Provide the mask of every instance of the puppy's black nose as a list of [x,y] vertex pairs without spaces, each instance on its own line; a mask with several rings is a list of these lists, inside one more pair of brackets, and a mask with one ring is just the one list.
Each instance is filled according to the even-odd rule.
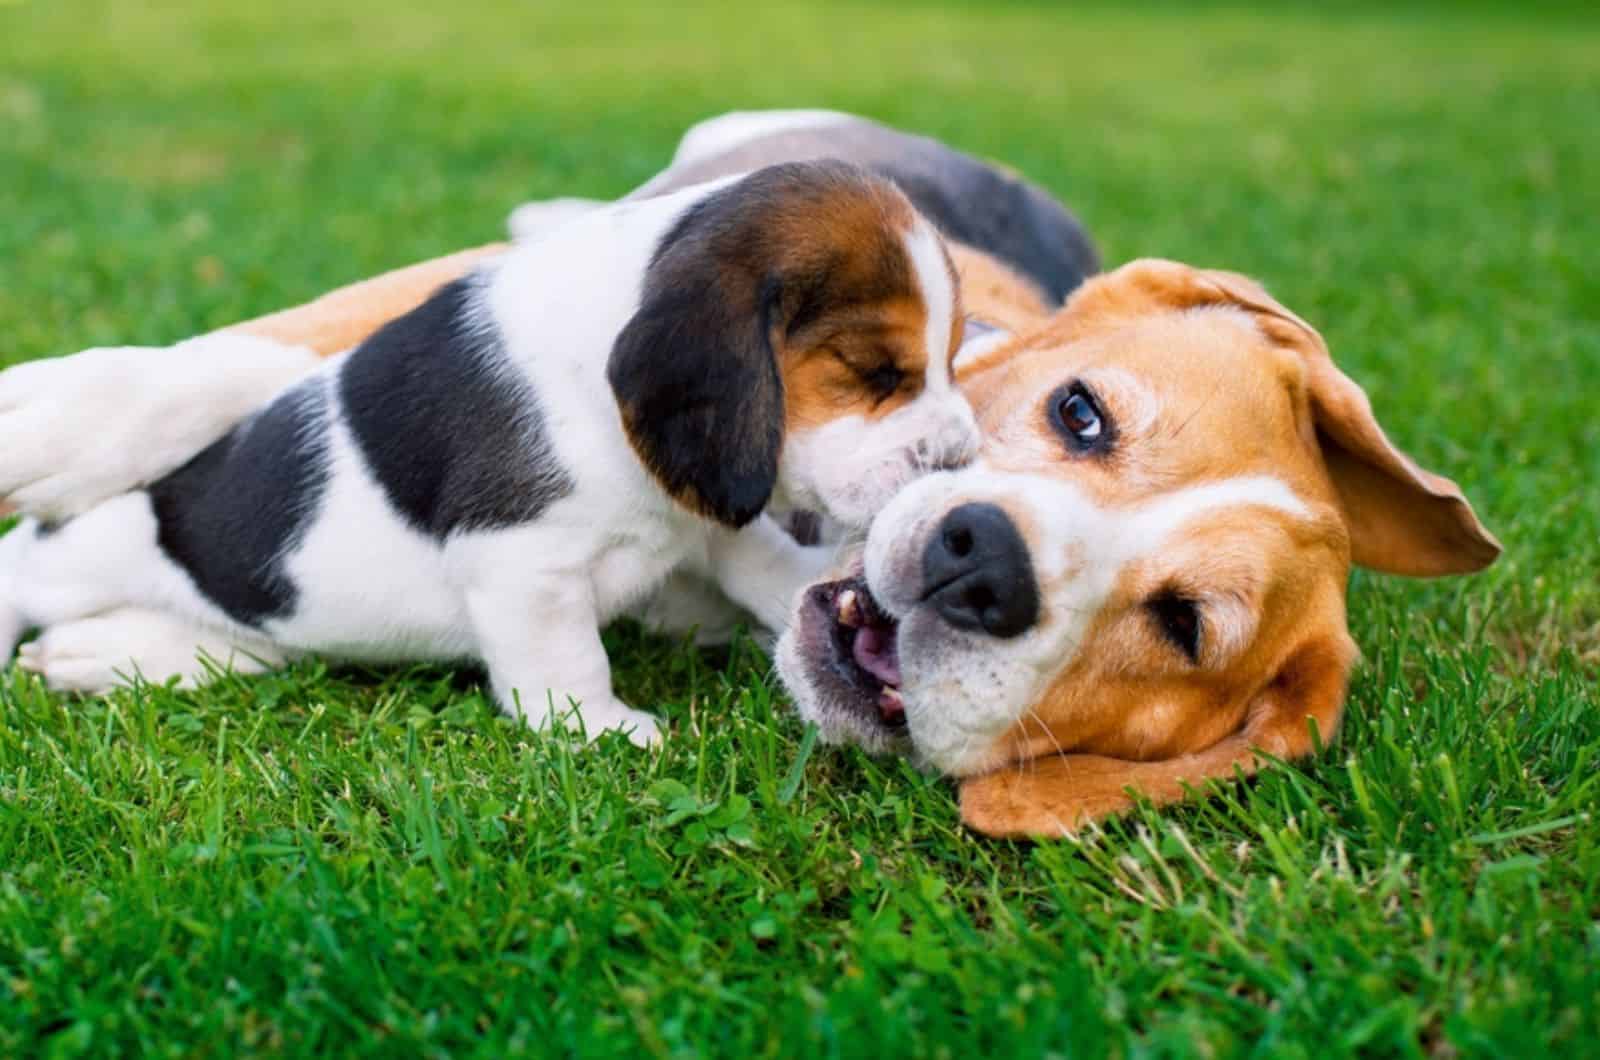
[[1007,638],[1021,634],[1037,622],[1039,609],[1038,592],[1027,547],[1018,529],[1001,508],[988,503],[968,503],[951,510],[943,519],[926,546],[923,558],[923,596],[951,626],[967,630],[981,630],[996,637]]

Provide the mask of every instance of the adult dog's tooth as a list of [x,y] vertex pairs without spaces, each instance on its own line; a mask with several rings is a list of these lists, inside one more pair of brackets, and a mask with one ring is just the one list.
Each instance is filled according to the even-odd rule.
[[840,593],[836,602],[836,617],[840,624],[853,628],[860,627],[863,623],[863,614],[860,600],[857,591],[848,589]]
[[887,723],[896,724],[903,722],[905,715],[905,703],[903,697],[897,688],[890,686],[886,686],[878,693],[877,704],[881,718]]

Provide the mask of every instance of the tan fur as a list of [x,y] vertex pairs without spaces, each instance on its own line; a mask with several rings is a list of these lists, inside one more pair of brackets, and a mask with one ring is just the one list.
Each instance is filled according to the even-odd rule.
[[964,306],[971,315],[1014,332],[1036,327],[1048,318],[1051,308],[1043,292],[1030,281],[992,256],[964,244],[951,241],[947,245],[958,279]]
[[505,244],[490,244],[395,270],[334,290],[308,303],[231,326],[227,329],[288,344],[308,347],[324,357],[355,347],[381,326],[415,308],[441,286],[463,276],[475,265],[506,250]]

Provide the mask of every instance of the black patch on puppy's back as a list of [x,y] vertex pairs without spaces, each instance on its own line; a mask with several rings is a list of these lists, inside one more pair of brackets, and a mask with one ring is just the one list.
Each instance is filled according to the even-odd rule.
[[283,561],[300,541],[325,490],[328,478],[327,453],[328,399],[326,378],[319,376],[302,382],[148,489],[158,528],[158,544],[167,556],[186,571],[201,592],[236,621],[251,626],[292,613],[298,591],[282,570]]
[[500,529],[531,522],[576,487],[571,477],[556,460],[536,394],[522,373],[507,363],[502,339],[480,306],[482,277],[470,276],[445,285],[418,308],[384,326],[353,352],[339,372],[339,396],[345,418],[363,457],[391,504],[415,528],[441,541],[455,531]]

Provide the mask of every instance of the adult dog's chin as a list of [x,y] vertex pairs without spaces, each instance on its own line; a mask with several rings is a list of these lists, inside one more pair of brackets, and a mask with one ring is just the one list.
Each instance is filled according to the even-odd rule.
[[899,667],[898,624],[878,605],[860,574],[839,580],[815,584],[804,592],[793,620],[779,643],[779,671],[803,719],[816,723],[824,740],[834,743],[854,743],[874,753],[902,752],[910,749]]

